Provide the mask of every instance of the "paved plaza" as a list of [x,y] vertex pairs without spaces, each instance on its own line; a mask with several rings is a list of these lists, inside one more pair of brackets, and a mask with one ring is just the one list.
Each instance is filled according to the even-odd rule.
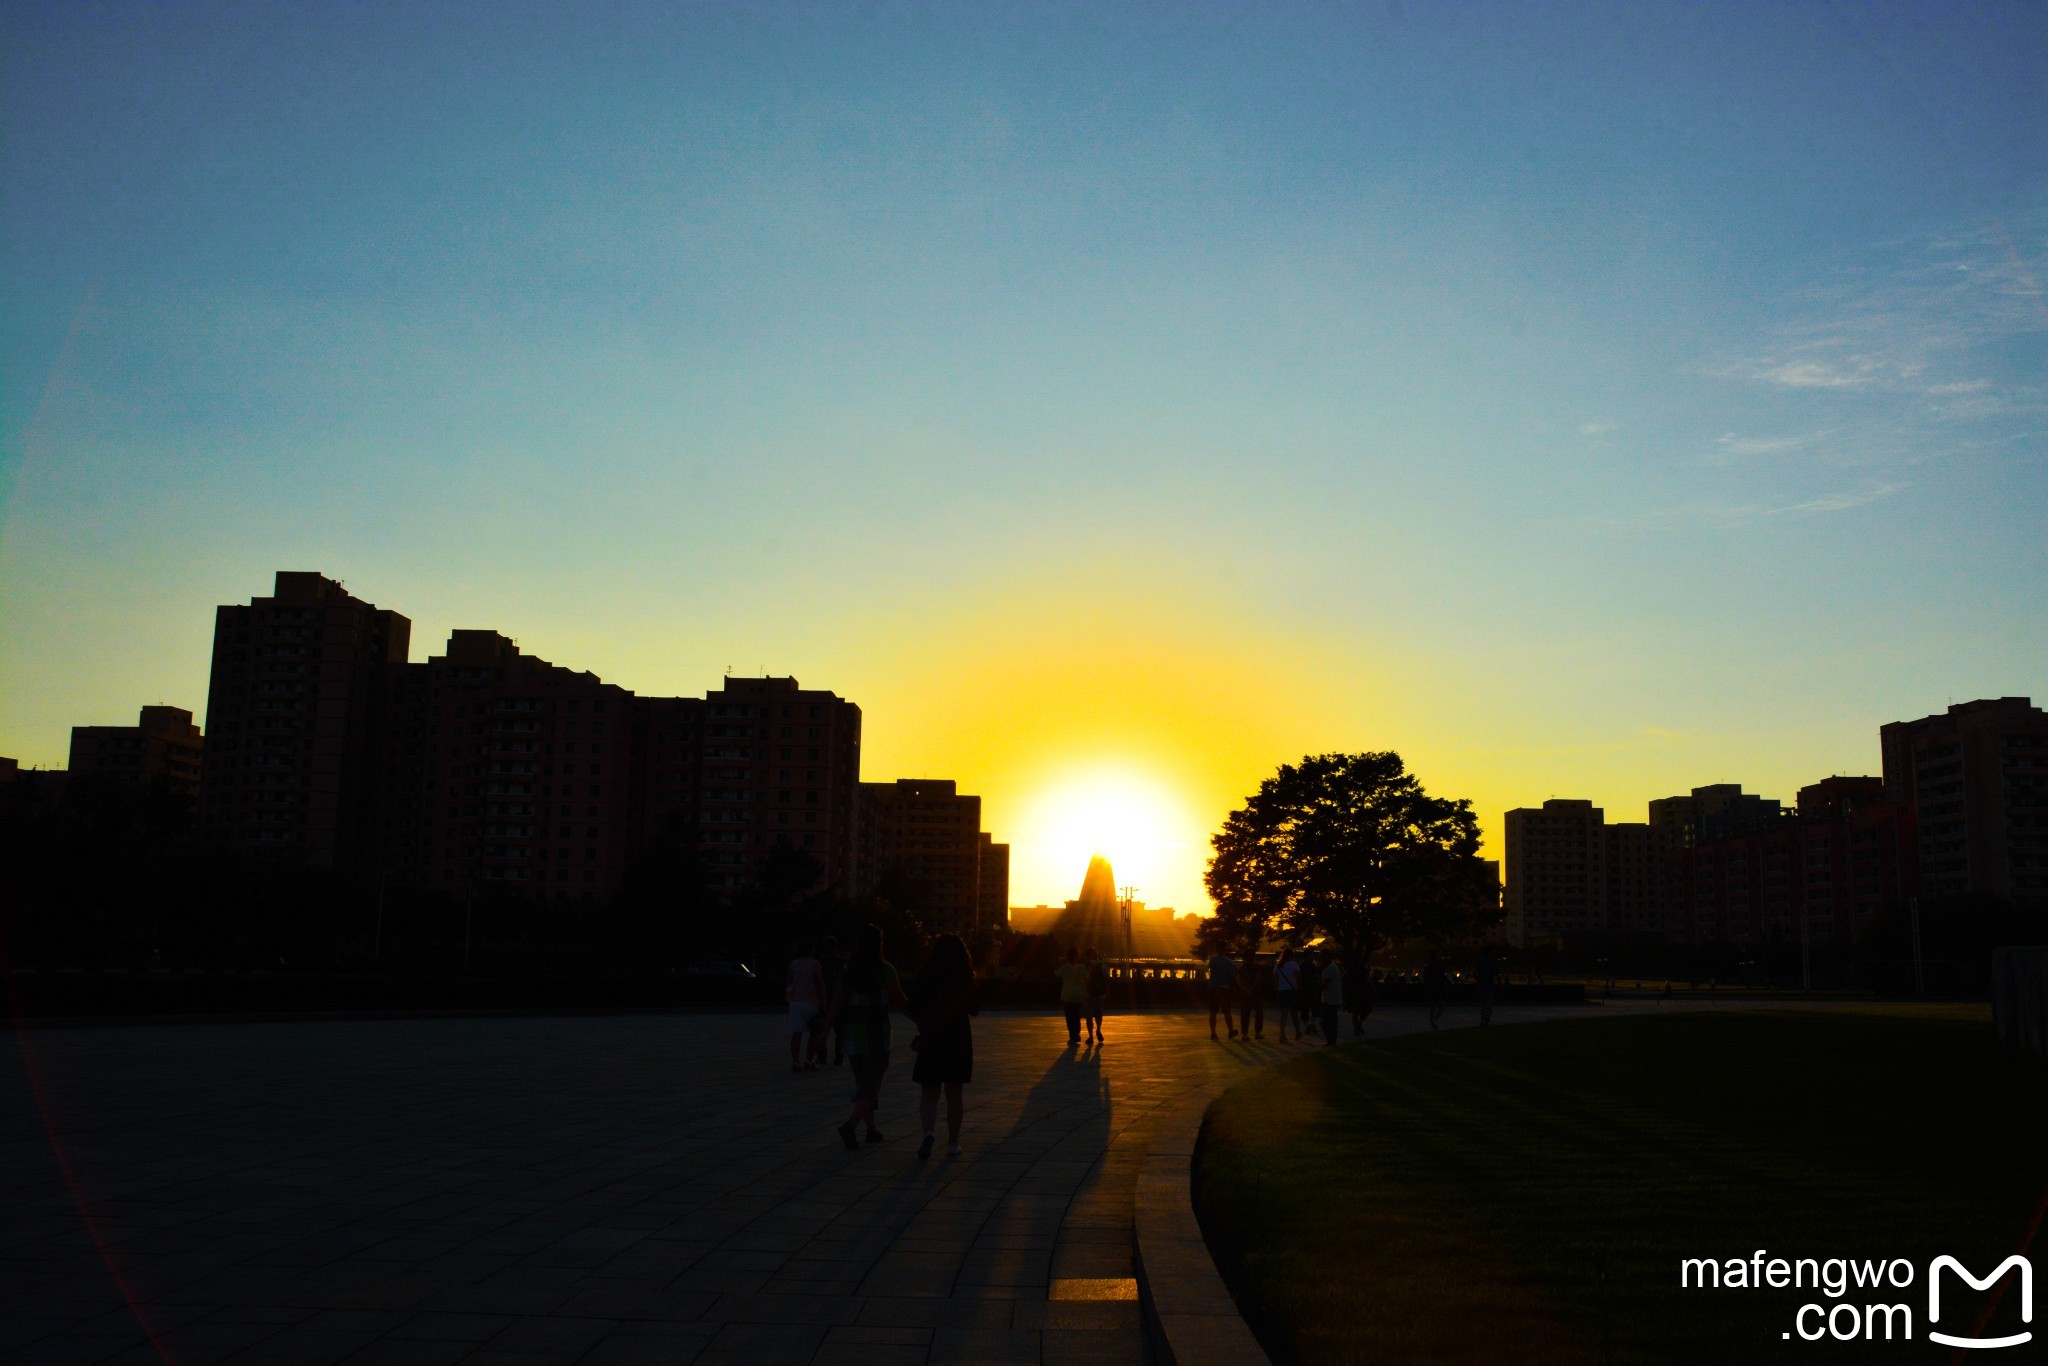
[[[1301,1046],[1211,1042],[1201,1015],[1112,1016],[1107,1047],[1069,1051],[1058,1017],[995,1013],[980,1020],[962,1157],[919,1163],[910,1053],[900,1053],[884,1093],[884,1143],[847,1153],[835,1137],[851,1082],[845,1069],[791,1075],[779,1015],[678,1015],[235,1023],[27,1030],[0,1060],[5,1217],[0,1220],[0,1359],[20,1363],[580,1363],[1139,1362],[1144,1354],[1133,1288],[1133,1189],[1148,1137],[1193,1097]],[[1420,1010],[1384,1009],[1370,1023],[1376,1037],[1420,1028]],[[1557,1012],[1502,1010],[1503,1020]]]

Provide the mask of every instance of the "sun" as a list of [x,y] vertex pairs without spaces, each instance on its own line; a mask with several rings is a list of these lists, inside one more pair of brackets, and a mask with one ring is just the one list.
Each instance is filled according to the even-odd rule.
[[1055,904],[1075,896],[1090,857],[1098,853],[1110,858],[1120,885],[1136,885],[1139,898],[1152,904],[1176,904],[1181,911],[1206,910],[1206,901],[1199,898],[1203,830],[1183,799],[1168,785],[1136,769],[1105,767],[1061,774],[1039,789],[1025,804],[1012,836],[1012,881],[1019,894]]

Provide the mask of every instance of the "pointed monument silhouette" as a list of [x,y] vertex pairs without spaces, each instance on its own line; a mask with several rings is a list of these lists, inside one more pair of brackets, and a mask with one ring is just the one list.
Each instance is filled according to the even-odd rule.
[[1069,902],[1056,923],[1055,934],[1062,944],[1069,944],[1085,950],[1092,946],[1109,955],[1121,957],[1124,951],[1124,938],[1115,879],[1111,862],[1098,852],[1090,858],[1078,899]]
[[[1050,931],[1062,946],[1072,945],[1084,951],[1096,947],[1107,957],[1122,958],[1127,950],[1121,904],[1112,863],[1099,852],[1090,858],[1078,898],[1067,903]],[[1139,958],[1183,956],[1190,952],[1187,935],[1175,929],[1171,910],[1151,909],[1138,902],[1134,906],[1132,947]]]

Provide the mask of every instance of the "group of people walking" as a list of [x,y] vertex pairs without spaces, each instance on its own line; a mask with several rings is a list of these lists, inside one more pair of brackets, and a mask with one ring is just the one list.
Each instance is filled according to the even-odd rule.
[[1340,1014],[1349,1009],[1354,1034],[1363,1034],[1363,1020],[1372,1011],[1373,991],[1369,975],[1361,967],[1329,950],[1296,952],[1285,947],[1268,972],[1253,953],[1247,952],[1237,961],[1220,949],[1207,964],[1210,1037],[1217,1040],[1217,1019],[1220,1013],[1230,1038],[1263,1039],[1269,992],[1281,1043],[1288,1041],[1290,1024],[1297,1040],[1306,1040],[1311,1023],[1319,1026],[1327,1045],[1336,1043]]
[[[1297,951],[1283,947],[1268,972],[1255,953],[1246,952],[1237,961],[1220,949],[1206,964],[1210,1036],[1218,1040],[1217,1019],[1220,1014],[1231,1039],[1263,1039],[1267,1000],[1273,1003],[1280,1042],[1288,1041],[1290,1024],[1297,1040],[1305,1040],[1313,1024],[1328,1046],[1337,1043],[1341,1016],[1349,1015],[1352,1037],[1362,1037],[1377,996],[1373,980],[1362,960],[1330,949]],[[1421,977],[1430,1028],[1437,1030],[1448,1003],[1450,974],[1438,952],[1432,950]],[[1497,967],[1490,946],[1483,946],[1474,971],[1482,1025],[1491,1023]]]
[[[919,1160],[928,1159],[935,1148],[939,1101],[944,1100],[949,1155],[959,1155],[966,1085],[972,1081],[974,1060],[971,1019],[982,1009],[971,956],[958,934],[940,934],[907,988],[885,954],[881,929],[868,924],[844,956],[829,936],[817,948],[802,944],[790,965],[786,990],[791,1070],[810,1071],[825,1066],[829,1041],[833,1066],[849,1065],[853,1079],[851,1108],[837,1135],[850,1151],[885,1139],[875,1120],[881,1084],[891,1064],[896,1011],[914,1022],[912,1080],[921,1090]],[[1281,1042],[1307,1040],[1312,1024],[1328,1046],[1338,1042],[1341,1016],[1349,1015],[1353,1037],[1363,1036],[1377,993],[1363,960],[1332,951],[1283,948],[1268,970],[1254,952],[1235,959],[1220,949],[1206,964],[1210,1036],[1216,1040],[1219,1014],[1231,1039],[1263,1039],[1269,998]],[[1069,948],[1055,971],[1070,1047],[1101,1045],[1110,974],[1098,950]],[[1433,1030],[1446,1010],[1450,974],[1434,950],[1421,977]],[[1496,964],[1488,946],[1475,967],[1482,1025],[1491,1021]]]
[[917,1055],[911,1078],[921,1089],[920,1114],[923,1131],[917,1158],[928,1159],[935,1147],[939,1100],[945,1101],[949,1154],[958,1156],[964,1112],[964,1086],[973,1079],[972,1017],[980,1012],[980,998],[968,949],[957,934],[943,934],[933,941],[925,962],[906,988],[897,969],[885,956],[880,928],[870,925],[860,929],[850,953],[841,960],[831,939],[825,940],[822,958],[804,944],[791,964],[787,989],[792,1069],[799,1072],[823,1066],[827,1036],[833,1043],[834,1066],[843,1058],[854,1078],[850,1112],[836,1132],[849,1150],[885,1139],[875,1120],[881,1084],[892,1062],[893,1011],[907,1014],[918,1028],[908,1045]]
[[1110,983],[1109,974],[1098,949],[1090,947],[1084,963],[1077,948],[1068,947],[1064,961],[1054,971],[1060,985],[1060,1001],[1067,1026],[1069,1047],[1076,1047],[1084,1042],[1093,1045],[1104,1043],[1102,1028]]

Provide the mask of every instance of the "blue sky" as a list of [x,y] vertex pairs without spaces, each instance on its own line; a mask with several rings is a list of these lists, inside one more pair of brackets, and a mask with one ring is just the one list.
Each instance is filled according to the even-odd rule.
[[0,256],[0,753],[61,764],[70,724],[117,721],[151,700],[202,707],[211,605],[261,592],[276,567],[320,568],[416,620],[416,658],[457,625],[501,627],[538,652],[646,691],[702,691],[725,669],[790,671],[863,702],[873,776],[950,772],[985,790],[1000,821],[1086,752],[1114,752],[1185,795],[1191,844],[1261,772],[1310,748],[1391,747],[1486,814],[1551,795],[1592,795],[1625,813],[1695,783],[1736,779],[1779,796],[1825,772],[1873,769],[1877,724],[1980,694],[2048,693],[2048,136],[2048,9],[2012,6],[1430,6],[11,5],[4,16],[4,256]]

